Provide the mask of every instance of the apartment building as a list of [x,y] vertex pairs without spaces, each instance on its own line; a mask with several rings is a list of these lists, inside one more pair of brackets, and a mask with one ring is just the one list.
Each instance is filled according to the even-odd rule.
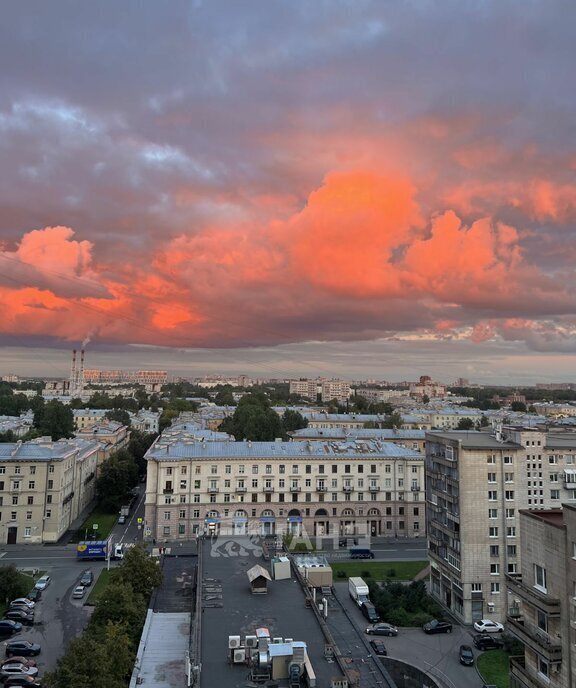
[[361,396],[371,403],[389,402],[393,400],[404,398],[409,398],[410,394],[409,390],[402,390],[386,388],[387,389],[381,389],[365,387],[359,387],[355,390],[357,396]]
[[427,527],[431,565],[431,593],[458,618],[466,624],[485,616],[501,621],[505,620],[507,609],[505,590],[506,574],[515,575],[520,571],[521,557],[518,516],[519,509],[543,509],[557,507],[564,501],[576,501],[576,434],[547,432],[510,426],[493,434],[472,431],[430,432],[426,434],[426,469]]
[[336,537],[340,535],[417,536],[424,535],[424,460],[420,453],[394,444],[365,441],[333,442],[224,442],[195,441],[192,437],[171,438],[163,434],[148,451],[145,524],[147,536],[160,541],[186,539],[204,533],[239,534],[283,534],[287,532],[312,537]]
[[110,420],[96,423],[84,429],[75,432],[76,438],[91,440],[97,440],[108,446],[111,451],[117,451],[126,446],[130,439],[130,432],[129,428],[121,423]]
[[336,400],[341,403],[345,403],[347,399],[351,396],[352,392],[349,382],[337,379],[329,379],[319,378],[317,379],[307,379],[291,380],[289,384],[289,390],[290,394],[296,394],[302,397],[316,401],[319,395],[322,401],[329,401]]
[[105,420],[105,416],[108,411],[103,409],[75,409],[73,412],[75,429],[82,431],[87,429]]
[[56,542],[94,498],[98,462],[102,449],[99,443],[73,439],[54,442],[49,438],[41,438],[28,442],[0,443],[0,541],[8,544]]
[[566,504],[563,509],[533,511],[521,510],[519,514],[520,541],[522,552],[521,575],[507,576],[508,600],[507,630],[522,643],[524,650],[522,656],[512,657],[510,663],[510,688],[573,688],[576,682],[576,505]]
[[392,442],[400,446],[412,449],[423,453],[425,449],[425,430],[369,428],[357,428],[351,429],[337,428],[323,429],[315,427],[307,427],[288,433],[294,441],[346,441],[351,439],[360,440],[374,440],[382,442]]

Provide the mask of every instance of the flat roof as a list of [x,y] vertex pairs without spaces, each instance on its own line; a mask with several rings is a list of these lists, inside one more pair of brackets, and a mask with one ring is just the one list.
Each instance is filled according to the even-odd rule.
[[546,522],[555,527],[564,527],[564,518],[562,509],[555,509],[535,510],[521,509],[519,513],[530,518]]
[[427,431],[425,437],[430,438],[436,437],[461,443],[464,448],[478,448],[495,449],[502,448],[518,450],[525,448],[517,443],[506,440],[500,441],[493,435],[479,431],[449,431],[445,432],[439,431]]

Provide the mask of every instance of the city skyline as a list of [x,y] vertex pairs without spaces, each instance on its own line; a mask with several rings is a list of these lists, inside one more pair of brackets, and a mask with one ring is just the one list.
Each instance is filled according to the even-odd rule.
[[576,7],[537,1],[521,6],[511,0],[466,3],[292,2],[251,3],[184,1],[144,6],[134,0],[77,6],[55,0],[45,7],[7,1],[0,36],[0,174],[0,296],[4,311],[0,326],[0,374],[67,376],[71,350],[85,345],[93,368],[161,368],[186,378],[219,372],[257,377],[328,377],[404,380],[426,375],[447,382],[461,376],[485,385],[569,381],[576,366],[576,195],[573,123],[576,102],[572,72]]

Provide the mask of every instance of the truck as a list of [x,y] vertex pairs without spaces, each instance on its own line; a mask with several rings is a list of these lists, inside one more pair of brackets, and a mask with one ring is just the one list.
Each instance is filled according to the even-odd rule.
[[105,560],[112,555],[112,542],[110,538],[107,540],[82,541],[77,544],[77,560]]
[[121,506],[120,511],[120,516],[128,517],[130,513],[130,508],[131,508],[130,504],[125,505]]
[[367,584],[361,577],[349,577],[349,592],[350,596],[356,603],[360,608],[363,602],[369,602],[369,589]]

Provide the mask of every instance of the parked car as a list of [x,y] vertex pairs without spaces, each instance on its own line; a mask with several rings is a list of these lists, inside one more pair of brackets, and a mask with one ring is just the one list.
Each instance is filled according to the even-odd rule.
[[370,640],[369,643],[375,654],[379,656],[387,656],[387,651],[383,641],[379,640]]
[[13,620],[6,619],[2,619],[0,622],[0,637],[9,637],[21,631],[22,631],[22,623],[17,622]]
[[10,606],[25,606],[29,608],[30,609],[34,609],[35,607],[35,602],[25,597],[20,597],[22,598],[17,598],[13,600],[10,602]]
[[18,662],[10,662],[4,664],[0,670],[0,680],[15,675],[25,675],[34,678],[38,675],[38,668],[34,666],[34,667]]
[[380,618],[375,607],[373,603],[369,601],[363,601],[360,608],[365,618],[372,624],[380,622]]
[[93,582],[94,578],[93,572],[91,570],[87,570],[82,573],[82,574],[79,581],[79,585],[86,587],[90,586]]
[[439,620],[433,620],[423,625],[424,632],[428,634],[447,633],[452,633],[452,624],[448,622]]
[[37,665],[36,661],[28,657],[20,656],[12,656],[6,658],[0,662],[0,666],[4,666],[6,664],[16,662],[30,666],[35,666]]
[[29,686],[33,688],[40,687],[41,683],[37,677],[33,677],[22,674],[20,675],[13,675],[6,678],[3,684],[5,688],[9,688],[23,686]]
[[366,629],[366,633],[370,635],[394,636],[398,635],[398,629],[394,626],[388,623],[381,622],[383,623],[376,623]]
[[474,663],[474,656],[473,651],[471,647],[467,645],[460,645],[459,655],[460,663],[467,666],[472,666]]
[[34,588],[27,594],[26,598],[36,603],[39,602],[42,596],[42,591]]
[[475,646],[481,651],[497,649],[502,649],[505,643],[500,639],[489,634],[481,634],[473,637],[473,641]]
[[481,633],[486,633],[503,632],[504,628],[503,624],[486,619],[482,619],[474,623],[475,630]]
[[18,622],[24,625],[32,626],[34,623],[34,612],[29,612],[23,609],[10,609],[4,613],[4,619],[7,619]]
[[81,585],[75,588],[72,594],[72,598],[76,599],[80,599],[84,597],[85,593],[85,587]]
[[118,524],[125,524],[126,520],[126,516],[124,515],[120,515],[118,519]]
[[42,591],[46,589],[49,585],[51,581],[51,580],[50,576],[46,575],[45,575],[38,579],[38,580],[35,585],[35,588]]
[[39,655],[41,651],[41,645],[25,640],[7,641],[5,651],[7,657],[20,656],[35,656]]

